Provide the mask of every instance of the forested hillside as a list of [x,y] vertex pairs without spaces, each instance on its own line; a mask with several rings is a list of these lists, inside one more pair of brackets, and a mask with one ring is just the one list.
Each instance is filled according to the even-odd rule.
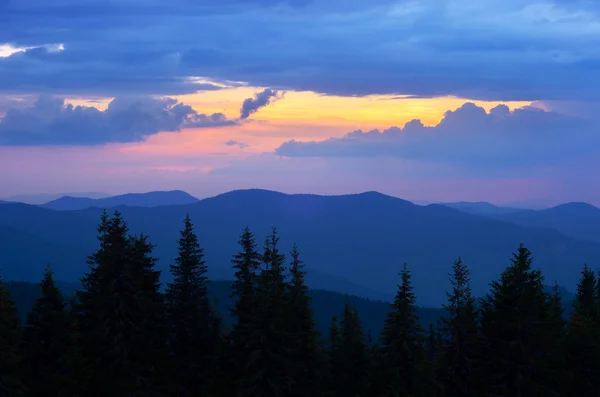
[[[443,311],[418,310],[410,265],[399,266],[397,294],[390,305],[323,291],[309,292],[305,282],[305,270],[299,247],[294,246],[289,255],[281,251],[277,229],[273,228],[261,247],[248,227],[243,231],[231,259],[235,277],[232,283],[209,283],[204,252],[188,216],[180,233],[178,254],[170,268],[172,280],[162,289],[151,242],[143,235],[132,235],[119,211],[112,218],[103,213],[98,230],[99,245],[89,258],[90,267],[73,295],[73,285],[58,285],[48,266],[39,285],[0,282],[0,379],[4,396],[308,396],[411,396],[420,397],[453,396],[597,396],[600,366],[600,282],[595,271],[584,265],[571,311],[565,316],[563,297],[557,285],[548,292],[542,272],[535,267],[532,253],[522,243],[483,299],[477,299],[472,293],[469,267],[458,257],[448,269],[450,285]],[[22,309],[33,305],[24,323],[19,320],[16,300]],[[23,298],[36,297],[32,303]]]
[[[337,292],[324,290],[309,290],[308,295],[311,299],[311,304],[317,329],[323,337],[327,336],[332,316],[339,314],[346,301],[356,308],[360,314],[363,328],[366,333],[370,332],[375,339],[381,332],[384,320],[388,312],[390,302],[373,300],[353,295],[342,294]],[[25,323],[28,312],[33,308],[35,301],[41,296],[42,292],[38,283],[11,281],[4,281],[16,305],[21,319]],[[212,302],[222,319],[223,326],[231,326],[234,320],[230,313],[229,308],[233,302],[230,298],[231,294],[231,281],[218,280],[208,282],[208,294]],[[420,323],[423,327],[428,327],[430,323],[435,323],[442,313],[442,309],[418,307]],[[76,289],[81,289],[81,285],[77,283],[62,283],[57,281],[56,283],[66,299],[73,297]]]

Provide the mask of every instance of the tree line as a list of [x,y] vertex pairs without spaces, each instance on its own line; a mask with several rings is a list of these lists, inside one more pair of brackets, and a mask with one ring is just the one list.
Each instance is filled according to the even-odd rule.
[[541,270],[534,269],[532,253],[521,243],[500,277],[491,283],[489,293],[481,300],[472,295],[468,268],[459,257],[452,265],[444,317],[427,329],[420,327],[410,271],[406,264],[400,269],[398,290],[385,321],[384,330],[376,341],[364,331],[358,311],[347,302],[332,320],[328,337],[321,338],[315,327],[302,259],[295,245],[288,257],[280,249],[277,229],[273,229],[260,249],[248,227],[240,235],[238,252],[231,258],[235,273],[230,310],[236,321],[231,327],[224,327],[207,290],[207,263],[188,215],[179,239],[179,253],[170,269],[173,277],[163,293],[152,245],[145,235],[131,235],[119,211],[110,218],[105,211],[98,227],[99,249],[88,258],[89,270],[82,279],[82,288],[73,299],[65,298],[55,284],[51,268],[45,270],[40,286],[42,293],[22,326],[9,292],[0,279],[0,396],[191,397],[313,397],[461,397],[598,396],[600,388],[600,277],[585,264],[570,315],[565,315],[558,286],[548,293]]

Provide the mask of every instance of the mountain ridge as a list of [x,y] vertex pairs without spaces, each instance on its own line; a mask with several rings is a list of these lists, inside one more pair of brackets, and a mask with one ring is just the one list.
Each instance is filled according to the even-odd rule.
[[[443,292],[452,261],[459,256],[471,267],[475,292],[487,290],[488,283],[497,277],[509,262],[509,258],[523,241],[536,255],[536,265],[542,268],[550,284],[557,279],[572,292],[584,262],[594,266],[600,263],[600,244],[576,240],[554,230],[521,226],[505,221],[465,213],[440,205],[420,206],[404,200],[378,194],[364,194],[339,196],[293,195],[254,189],[230,192],[185,205],[154,207],[116,207],[123,215],[133,233],[145,233],[156,246],[155,254],[159,259],[159,266],[165,273],[176,254],[176,243],[185,215],[189,213],[195,225],[212,274],[218,274],[220,279],[229,279],[232,274],[230,259],[237,250],[238,236],[246,225],[255,233],[259,248],[273,225],[278,228],[283,250],[288,252],[296,242],[309,270],[315,269],[390,298],[395,293],[398,272],[403,262],[407,262],[414,276],[415,289],[422,305],[437,306],[445,297]],[[18,229],[52,243],[67,246],[90,255],[96,248],[96,226],[104,209],[96,208],[71,211],[58,211],[21,204],[0,205],[0,223]],[[59,261],[58,278],[78,278],[87,269],[84,255],[80,254],[80,259]],[[32,267],[45,266],[45,261],[31,257]]]
[[64,196],[55,200],[46,203],[40,206],[42,207],[55,210],[64,211],[80,210],[92,207],[107,208],[112,208],[120,206],[130,206],[153,207],[168,205],[176,205],[191,204],[200,200],[181,190],[173,190],[171,191],[155,191],[143,193],[130,193],[102,198],[96,199],[85,197]]

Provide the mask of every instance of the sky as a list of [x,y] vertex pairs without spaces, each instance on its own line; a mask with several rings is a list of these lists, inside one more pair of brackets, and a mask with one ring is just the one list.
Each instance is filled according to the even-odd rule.
[[589,0],[405,0],[0,0],[0,198],[24,193],[99,192],[110,194],[181,189],[201,198],[236,189],[261,188],[291,193],[346,194],[373,190],[414,201],[486,201],[498,204],[551,205],[569,201],[584,201],[600,206],[600,37],[600,2]]

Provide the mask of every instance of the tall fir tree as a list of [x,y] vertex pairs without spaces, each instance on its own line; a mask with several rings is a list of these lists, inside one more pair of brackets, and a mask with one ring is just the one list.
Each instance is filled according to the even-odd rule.
[[24,384],[21,378],[22,358],[20,347],[22,339],[22,332],[16,307],[2,278],[0,276],[0,397],[18,397],[25,396]]
[[233,317],[237,320],[235,326],[232,331],[232,338],[241,341],[242,334],[238,338],[236,334],[247,332],[246,327],[249,326],[254,316],[256,295],[256,289],[261,260],[262,256],[258,253],[255,238],[247,226],[243,232],[238,242],[240,246],[240,251],[233,256],[232,263],[235,271],[231,297],[234,302],[233,306],[230,310]]
[[381,348],[381,373],[383,377],[379,383],[384,387],[380,394],[387,396],[420,396],[431,395],[433,387],[433,380],[427,366],[424,345],[424,331],[420,325],[417,313],[416,298],[412,287],[410,271],[405,263],[400,273],[401,283],[386,319],[380,342]]
[[204,260],[204,253],[198,241],[189,214],[184,221],[184,226],[179,241],[179,254],[175,261],[175,265],[170,266],[173,277],[173,282],[168,284],[165,296],[169,331],[169,337],[168,342],[171,358],[170,362],[171,378],[174,383],[172,392],[177,395],[184,396],[205,396],[211,374],[211,370],[216,359],[214,355],[218,339],[218,319],[211,305],[208,293],[207,267]]
[[83,290],[78,292],[78,317],[81,334],[81,348],[87,367],[89,376],[85,394],[92,396],[110,395],[117,397],[157,396],[161,394],[160,380],[164,380],[165,346],[163,299],[160,293],[159,272],[154,269],[156,261],[151,255],[153,247],[144,236],[130,238],[127,226],[119,212],[115,211],[113,218],[109,219],[106,212],[102,215],[99,230],[100,248],[89,258],[90,270],[82,279]]
[[567,344],[566,348],[567,352],[566,364],[569,376],[569,396],[580,396],[584,397],[596,395],[600,387],[600,334],[597,321],[598,309],[596,295],[598,281],[594,272],[586,263],[579,280],[568,327]]
[[248,392],[244,389],[244,380],[252,369],[251,365],[248,363],[250,355],[254,354],[253,347],[254,330],[258,316],[257,288],[258,274],[262,257],[258,252],[255,237],[247,226],[243,232],[238,242],[241,250],[231,259],[235,271],[231,297],[233,304],[230,310],[235,322],[231,331],[229,349],[229,357],[226,361],[230,363],[233,380],[230,391],[231,395],[237,395],[252,394],[252,389]]
[[324,371],[318,333],[313,317],[313,313],[310,304],[310,298],[308,294],[308,288],[305,283],[305,274],[303,261],[295,244],[290,254],[291,258],[290,271],[291,278],[288,289],[289,299],[289,307],[287,308],[288,324],[291,353],[290,358],[292,379],[294,383],[289,397],[317,396],[322,390],[323,384],[322,375]]
[[251,324],[251,335],[247,346],[252,353],[246,357],[246,369],[239,380],[238,387],[238,395],[245,396],[289,396],[292,388],[292,364],[289,359],[291,355],[289,324],[289,299],[285,277],[285,257],[281,252],[278,246],[280,240],[274,227],[272,233],[268,236],[264,246],[263,263],[264,267],[260,273],[257,284],[255,314]]
[[440,328],[443,339],[445,373],[443,379],[444,388],[446,397],[476,397],[481,395],[482,391],[480,386],[478,369],[481,358],[482,340],[479,333],[478,316],[475,299],[472,294],[470,283],[470,271],[462,259],[458,258],[453,264],[450,276],[451,291],[446,293],[448,302],[443,306],[445,314],[440,320]]
[[551,344],[548,337],[548,322],[547,318],[548,296],[545,291],[541,271],[532,268],[533,259],[532,254],[522,243],[511,260],[511,264],[502,274],[500,279],[492,282],[491,291],[482,302],[481,326],[485,345],[485,369],[487,373],[486,379],[482,379],[487,387],[483,395],[498,396],[549,396],[553,394],[546,375],[546,353]]
[[129,255],[125,275],[133,287],[133,299],[131,303],[131,312],[136,314],[134,325],[136,329],[136,339],[131,341],[132,353],[132,361],[136,364],[137,376],[134,393],[149,397],[159,396],[172,392],[167,384],[168,374],[168,351],[167,347],[168,329],[165,321],[166,315],[164,295],[161,291],[160,271],[156,269],[157,259],[153,255],[154,245],[148,241],[148,236],[142,235],[129,237]]
[[370,367],[371,363],[369,350],[366,344],[365,334],[356,308],[346,301],[343,314],[338,325],[333,324],[330,329],[331,343],[330,349],[331,361],[330,366],[332,391],[333,395],[340,397],[357,397],[366,396],[369,390],[369,376],[371,372]]
[[28,316],[26,325],[24,329],[23,346],[24,371],[29,397],[53,397],[72,396],[76,390],[75,368],[72,367],[74,363],[73,358],[75,343],[74,331],[67,307],[61,292],[55,285],[52,269],[48,266],[44,271],[43,278],[40,283],[41,297],[37,299],[32,310]]

